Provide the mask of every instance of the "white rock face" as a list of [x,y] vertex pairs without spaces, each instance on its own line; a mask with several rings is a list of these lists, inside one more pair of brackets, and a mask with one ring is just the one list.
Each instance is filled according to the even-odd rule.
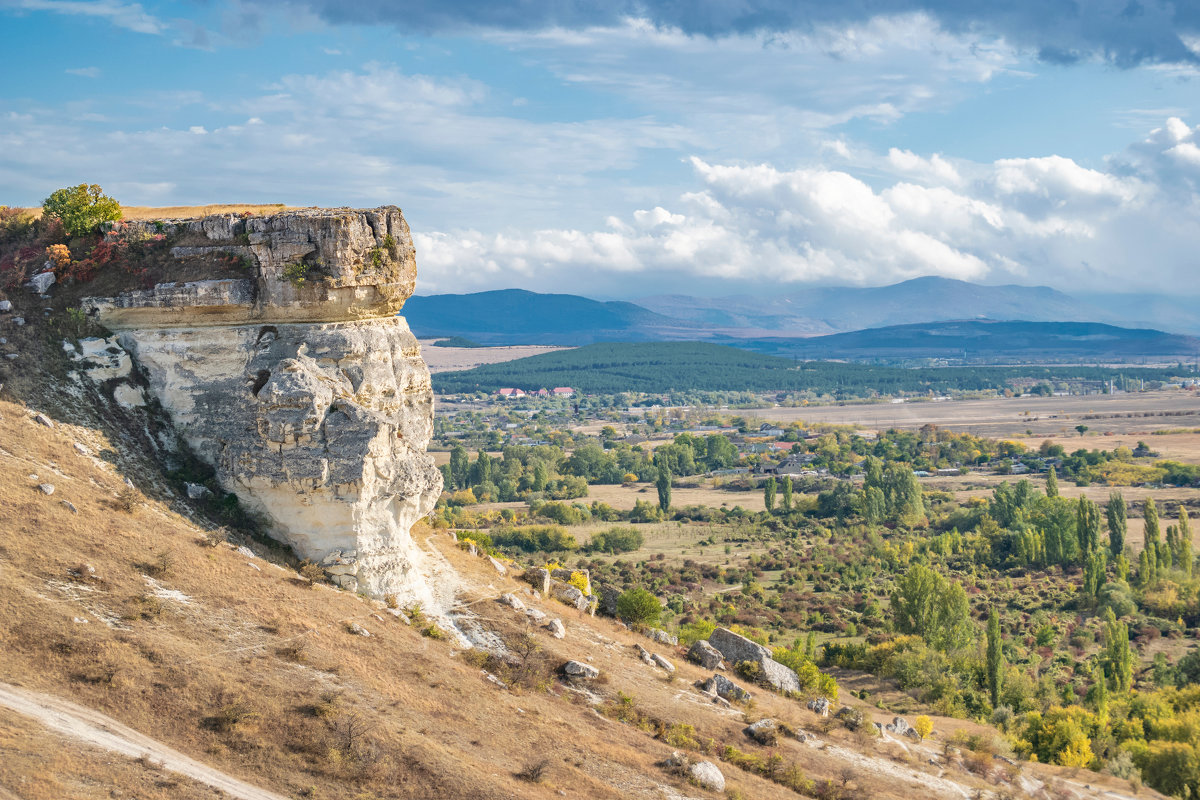
[[[83,308],[113,330],[189,446],[214,468],[221,486],[271,521],[272,533],[303,557],[321,564],[341,587],[378,597],[394,594],[403,601],[435,605],[422,571],[424,553],[409,536],[412,524],[432,509],[442,488],[441,476],[425,450],[432,432],[432,391],[429,374],[406,322],[393,314],[411,292],[416,269],[408,229],[397,208],[357,212],[339,209],[244,219],[218,217],[171,223],[194,238],[201,232],[215,240],[212,247],[193,247],[179,256],[193,260],[196,251],[231,249],[225,239],[248,235],[259,268],[244,281],[203,281],[168,285],[85,301]],[[324,277],[316,287],[297,286],[282,277],[291,262],[315,254]]]

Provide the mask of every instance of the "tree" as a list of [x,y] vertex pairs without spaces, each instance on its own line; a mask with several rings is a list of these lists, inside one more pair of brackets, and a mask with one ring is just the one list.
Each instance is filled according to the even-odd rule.
[[777,484],[776,480],[774,476],[769,476],[764,485],[764,504],[767,512],[772,513],[775,505]]
[[454,488],[462,488],[468,485],[469,471],[467,450],[460,444],[455,444],[451,450],[449,463],[452,482]]
[[1125,546],[1127,531],[1127,521],[1126,506],[1121,493],[1115,491],[1110,494],[1110,498],[1106,506],[1106,514],[1109,531],[1109,539],[1110,551],[1114,558],[1123,554]]
[[1081,558],[1086,559],[1099,548],[1100,540],[1100,513],[1097,504],[1080,495],[1077,503],[1076,532]]
[[1089,430],[1089,426],[1082,424],[1078,424],[1080,425],[1075,426],[1075,430],[1078,432],[1081,437]]
[[1151,579],[1159,572],[1159,567],[1165,560],[1164,553],[1160,553],[1161,546],[1159,517],[1154,499],[1150,497],[1144,502],[1144,548],[1143,552],[1150,567]]
[[971,623],[969,601],[961,585],[918,563],[913,565],[898,581],[891,598],[896,628],[902,633],[912,633],[920,636],[933,648],[946,651],[958,649],[969,644],[975,632]]
[[42,202],[44,216],[59,219],[65,231],[71,235],[80,235],[90,232],[102,223],[121,219],[121,208],[117,201],[103,194],[100,186],[96,185],[81,184],[70,188],[58,189]]
[[920,715],[916,718],[914,726],[918,735],[922,740],[927,739],[933,730],[933,724],[931,718],[925,715]]
[[1059,497],[1059,492],[1057,478],[1055,469],[1052,466],[1047,473],[1045,490],[1047,497]]
[[1129,641],[1127,625],[1118,621],[1111,607],[1106,609],[1105,624],[1105,647],[1103,658],[1105,671],[1114,691],[1118,693],[1128,692],[1132,684],[1133,656]]
[[656,485],[660,509],[665,513],[669,511],[671,500],[671,472],[664,464],[658,468],[658,475],[656,479]]
[[991,702],[993,707],[998,707],[1004,666],[999,618],[995,608],[991,608],[989,616],[987,631],[987,650],[986,661],[987,683]]
[[785,512],[790,512],[792,507],[793,493],[793,484],[790,477],[784,477],[782,484],[782,507]]
[[659,621],[662,611],[661,603],[652,593],[640,587],[635,587],[621,594],[617,600],[617,617],[631,625],[654,625]]

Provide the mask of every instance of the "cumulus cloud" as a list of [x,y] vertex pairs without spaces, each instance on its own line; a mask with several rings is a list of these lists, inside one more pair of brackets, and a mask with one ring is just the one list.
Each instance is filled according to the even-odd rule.
[[534,0],[515,4],[476,0],[447,3],[440,0],[415,0],[401,4],[386,0],[259,0],[264,5],[298,5],[333,23],[390,24],[407,30],[452,31],[491,29],[518,31],[562,29],[568,32],[613,25],[632,18],[702,36],[719,36],[731,33],[807,31],[818,25],[855,23],[881,15],[927,13],[954,31],[983,31],[1005,37],[1049,62],[1068,63],[1095,56],[1123,66],[1149,62],[1197,63],[1200,32],[1200,7],[1187,0],[1080,0],[1071,3],[1028,0],[998,3],[965,3],[960,0],[706,0],[682,3],[669,0]]
[[[1200,134],[1175,119],[1111,161],[1114,171],[1091,170],[1059,156],[950,164],[897,149],[869,163],[895,166],[891,182],[878,189],[847,171],[828,168],[781,169],[769,164],[719,164],[691,158],[697,186],[670,207],[655,207],[608,220],[605,231],[547,230],[499,235],[469,229],[417,236],[422,291],[478,290],[516,285],[571,291],[629,286],[631,274],[648,291],[672,290],[662,276],[686,293],[690,280],[725,281],[727,287],[799,286],[808,283],[880,285],[926,274],[986,282],[1034,279],[1068,289],[1153,290],[1169,284],[1185,292],[1200,289],[1193,274],[1191,232],[1200,203],[1195,187],[1161,181],[1167,162],[1183,160],[1191,162]],[[905,173],[920,173],[923,182],[913,183]]]

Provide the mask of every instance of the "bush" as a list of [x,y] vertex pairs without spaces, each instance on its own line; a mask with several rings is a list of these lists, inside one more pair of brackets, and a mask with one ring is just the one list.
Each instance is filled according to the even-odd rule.
[[73,187],[56,190],[42,204],[43,212],[46,217],[60,219],[65,231],[71,235],[82,235],[92,231],[104,222],[115,221],[121,219],[121,208],[117,201],[103,194],[100,186],[81,184]]
[[926,739],[931,735],[933,728],[933,724],[931,718],[925,715],[921,715],[916,718],[914,728],[922,740]]
[[589,552],[601,552],[615,555],[635,551],[644,545],[644,538],[641,532],[632,527],[614,527],[606,531],[598,532],[594,534],[586,548]]
[[631,625],[652,625],[657,623],[661,617],[662,609],[661,603],[652,593],[640,587],[635,587],[621,594],[617,600],[617,617]]

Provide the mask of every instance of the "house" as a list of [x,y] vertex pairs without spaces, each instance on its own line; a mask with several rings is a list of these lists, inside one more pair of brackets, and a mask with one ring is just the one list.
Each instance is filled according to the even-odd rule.
[[761,470],[762,474],[773,475],[802,475],[807,471],[807,467],[815,460],[816,456],[812,454],[789,455],[777,464],[764,466]]
[[505,399],[512,399],[524,397],[527,395],[523,390],[515,388],[502,388],[496,393],[501,397]]
[[536,394],[539,397],[550,397],[550,392],[545,388],[541,388],[543,389],[538,390]]
[[935,471],[937,476],[956,476],[960,474],[960,468],[954,467],[956,468],[939,468]]
[[552,395],[559,397],[570,397],[575,394],[575,390],[569,387],[557,387],[552,390]]
[[777,438],[785,435],[785,431],[768,423],[764,423],[754,435],[761,437],[766,437]]

